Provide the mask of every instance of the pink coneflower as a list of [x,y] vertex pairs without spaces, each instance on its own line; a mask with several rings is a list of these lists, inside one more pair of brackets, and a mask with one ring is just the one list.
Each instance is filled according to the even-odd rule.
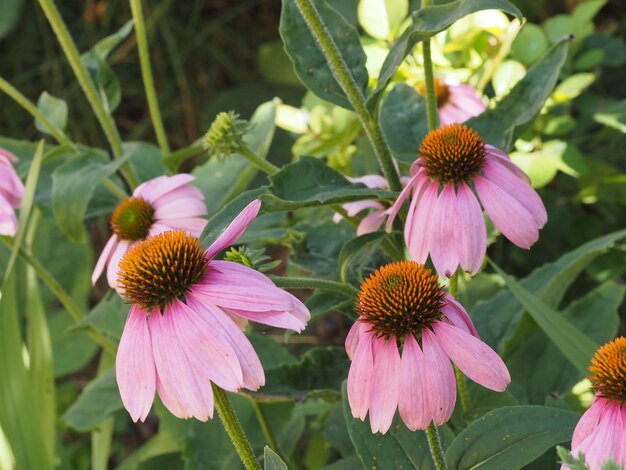
[[459,264],[465,271],[475,274],[480,268],[486,252],[486,227],[479,201],[502,234],[517,246],[527,249],[537,241],[540,229],[547,223],[547,213],[539,196],[530,185],[527,175],[513,163],[503,151],[485,143],[480,136],[465,125],[451,124],[430,132],[423,141],[417,159],[411,167],[411,179],[391,208],[387,224],[388,231],[401,206],[412,192],[412,197],[405,225],[405,239],[411,258],[423,264],[430,253],[433,264],[441,276],[449,276],[455,273]]
[[161,232],[175,230],[183,230],[198,238],[208,221],[200,217],[208,214],[202,193],[189,183],[195,179],[191,174],[179,174],[174,176],[161,176],[145,182],[135,189],[132,196],[119,204],[111,216],[110,225],[113,233],[102,251],[92,274],[92,283],[94,284],[107,266],[107,279],[110,287],[117,289],[118,264],[123,255],[138,242]]
[[[348,216],[353,217],[365,210],[372,209],[360,222],[357,228],[357,234],[358,236],[377,231],[383,224],[388,214],[388,209],[383,204],[376,200],[364,200],[342,204],[342,205]],[[361,183],[365,185],[369,188],[382,189],[389,189],[388,181],[382,176],[378,175],[367,175],[360,177],[347,177],[348,180],[354,183]],[[339,223],[343,218],[341,214],[336,213],[333,217],[334,223]],[[401,179],[403,186],[410,180],[404,177]]]
[[[581,451],[585,456],[585,460],[590,470],[601,470],[606,461],[613,460],[621,469],[626,463],[626,409],[623,405],[626,398],[626,338],[620,337],[603,346],[596,352],[589,369],[592,375],[588,378],[592,381],[596,395],[590,408],[583,414],[574,431],[571,446],[571,453],[576,458]],[[563,465],[561,469],[569,469],[568,465]]]
[[17,233],[18,224],[15,209],[19,207],[24,193],[24,188],[23,184],[12,165],[13,162],[17,161],[17,157],[9,151],[0,148],[0,235],[13,236]]
[[488,346],[480,340],[477,332],[463,307],[444,291],[433,271],[413,261],[400,261],[382,267],[362,283],[355,308],[359,316],[346,338],[346,350],[352,361],[348,377],[347,390],[353,417],[364,420],[369,410],[371,431],[386,433],[392,423],[396,408],[407,427],[412,430],[427,428],[431,422],[438,426],[450,419],[456,402],[456,382],[451,360],[472,380],[492,390],[504,391],[510,382],[509,372],[500,357]]
[[[469,85],[460,83],[447,77],[445,80],[434,79],[435,92],[439,114],[440,126],[455,123],[462,123],[473,117],[482,113],[486,108],[485,104],[474,88]],[[418,92],[425,95],[425,84],[423,83],[418,86]]]
[[123,403],[134,421],[146,419],[156,391],[166,407],[177,417],[205,420],[213,416],[213,397],[211,382],[226,390],[235,391],[244,388],[256,390],[265,383],[264,373],[257,355],[239,326],[250,320],[277,327],[302,331],[310,317],[308,310],[297,298],[275,286],[269,278],[254,270],[233,262],[214,260],[216,254],[236,241],[259,212],[260,204],[258,200],[248,205],[207,250],[202,249],[198,239],[182,231],[165,232],[149,238],[129,250],[120,262],[119,285],[123,296],[132,303],[118,350],[116,361],[116,375]]

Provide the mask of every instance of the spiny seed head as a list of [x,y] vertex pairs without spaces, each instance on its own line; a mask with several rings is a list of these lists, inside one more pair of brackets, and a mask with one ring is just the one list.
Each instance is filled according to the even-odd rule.
[[623,403],[626,399],[626,338],[620,337],[601,347],[596,353],[589,368],[591,374],[589,378],[593,384],[594,389],[600,396],[611,399],[619,400]]
[[452,181],[456,183],[469,178],[476,174],[482,167],[486,154],[485,144],[483,139],[473,130],[462,124],[450,124],[429,132],[422,142],[418,155],[421,160],[421,165],[429,176],[441,182]]
[[420,338],[422,330],[442,316],[441,311],[444,301],[444,294],[442,286],[438,283],[438,276],[428,269],[414,261],[400,261],[383,266],[365,280],[361,286],[356,303],[356,312],[364,322],[368,323],[377,336],[389,338],[394,335],[398,340],[412,333],[416,338]]
[[[435,96],[436,96],[437,105],[438,109],[448,102],[450,93],[447,85],[442,81],[438,79],[434,79]],[[417,91],[421,94],[425,96],[426,94],[426,85],[424,81],[417,86]]]
[[146,238],[154,221],[154,208],[146,201],[140,197],[130,197],[118,205],[111,216],[110,223],[111,229],[120,239],[132,241],[136,241]]
[[189,290],[191,286],[199,280],[205,272],[207,263],[205,252],[202,248],[198,239],[182,231],[169,231],[149,238],[130,249],[119,263],[118,284],[123,291],[122,295],[132,303],[137,304],[149,311],[157,307],[162,307],[176,299],[182,299]]
[[218,114],[203,139],[203,145],[210,157],[215,157],[223,161],[239,150],[244,143],[243,137],[249,128],[248,122],[240,119],[236,113],[231,112],[222,112]]

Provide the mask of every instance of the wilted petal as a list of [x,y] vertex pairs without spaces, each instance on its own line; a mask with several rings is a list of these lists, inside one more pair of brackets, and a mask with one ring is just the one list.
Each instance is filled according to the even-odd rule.
[[98,279],[101,275],[105,267],[108,263],[113,252],[117,245],[118,241],[117,237],[114,233],[108,240],[99,257],[91,277],[92,285],[95,284]]

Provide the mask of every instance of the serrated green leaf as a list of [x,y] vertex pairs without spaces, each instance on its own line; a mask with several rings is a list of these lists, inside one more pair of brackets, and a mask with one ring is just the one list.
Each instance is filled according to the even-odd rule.
[[492,266],[503,279],[511,291],[533,319],[565,356],[582,374],[586,374],[590,361],[598,347],[597,343],[583,333],[559,312],[550,307],[532,294],[519,283],[501,269],[491,261]]
[[371,107],[376,104],[382,92],[406,57],[413,49],[416,44],[429,38],[446,29],[456,21],[468,15],[479,11],[491,9],[498,9],[522,19],[522,14],[516,6],[505,0],[458,0],[441,5],[437,5],[423,8],[412,14],[412,23],[398,38],[392,46],[382,66],[375,91],[368,104]]
[[511,146],[510,138],[515,127],[524,125],[532,120],[542,108],[545,101],[550,95],[558,78],[562,66],[567,56],[571,39],[567,38],[557,43],[539,62],[529,69],[526,75],[494,107],[467,121],[466,125],[477,131],[484,138],[486,142],[499,148],[506,150]]
[[446,460],[449,467],[458,470],[478,469],[483,470],[520,469],[540,456],[555,445],[570,440],[575,426],[580,417],[577,413],[549,407],[537,406],[515,406],[500,408],[492,411],[472,423],[456,437],[446,452]]
[[[342,88],[337,81],[317,41],[313,35],[294,0],[283,0],[279,30],[286,51],[294,65],[296,73],[302,82],[314,93],[323,99],[348,109],[352,108]],[[368,82],[368,75],[365,67],[366,57],[360,42],[359,36],[355,28],[339,13],[324,0],[313,0],[312,3],[322,19],[340,54],[351,75],[354,84],[364,93]]]

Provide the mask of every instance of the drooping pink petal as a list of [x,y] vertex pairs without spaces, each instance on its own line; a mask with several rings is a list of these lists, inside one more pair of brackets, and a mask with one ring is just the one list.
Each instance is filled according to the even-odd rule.
[[428,402],[428,396],[425,389],[424,376],[424,369],[429,366],[424,362],[422,350],[413,336],[410,333],[405,339],[402,355],[400,377],[398,405],[400,415],[408,428],[413,431],[418,429],[425,430],[429,425],[432,420],[430,406]]
[[380,175],[373,174],[371,175],[365,175],[361,177],[347,177],[348,180],[353,183],[361,183],[370,188],[388,188],[388,184],[386,179]]
[[273,289],[265,288],[258,286],[215,284],[201,283],[194,285],[194,293],[204,298],[209,302],[219,306],[233,310],[243,310],[255,312],[280,311],[286,311],[290,309],[291,305],[291,299],[287,293],[277,288]]
[[5,199],[1,194],[0,197],[0,235],[13,236],[17,233],[18,225],[18,221],[13,208]]
[[179,300],[174,300],[170,307],[172,311],[171,319],[189,362],[197,377],[203,378],[206,382],[211,381],[225,390],[236,391],[243,387],[243,377],[241,367],[236,353],[227,341],[221,337],[220,332],[215,326],[200,319],[198,313]]
[[135,423],[139,420],[144,421],[148,414],[153,403],[156,386],[156,371],[153,357],[151,340],[147,322],[146,312],[135,306],[131,306],[119,345],[116,358],[116,377],[123,403]]
[[514,163],[510,159],[508,155],[500,149],[487,144],[485,146],[487,157],[487,159],[491,159],[496,161],[502,165],[521,180],[530,185],[531,183],[530,179],[527,174]]
[[[190,184],[185,184],[160,196],[152,205],[156,208],[161,207],[181,199],[185,199],[189,198],[197,200],[204,200],[204,196],[200,190],[196,187]],[[207,211],[205,206],[205,215]]]
[[445,302],[441,310],[446,315],[444,318],[457,328],[460,328],[477,338],[480,338],[478,333],[469,316],[461,304],[456,301],[450,294],[445,294]]
[[464,181],[460,182],[457,190],[456,207],[456,221],[454,228],[456,232],[455,237],[455,248],[458,255],[461,268],[472,275],[476,274],[480,269],[486,253],[487,240],[486,231],[486,227],[481,208],[476,198],[471,190]]
[[486,106],[482,99],[471,86],[464,84],[460,84],[456,86],[449,87],[449,101],[453,103],[458,108],[463,110],[466,116],[465,120],[480,114],[486,109]]
[[424,191],[417,204],[413,213],[414,220],[411,224],[410,238],[405,239],[411,258],[421,264],[425,263],[427,259],[431,244],[430,239],[430,233],[433,227],[434,209],[437,199],[439,184],[427,182],[424,187]]
[[391,336],[387,341],[381,338],[374,340],[373,345],[374,364],[370,389],[370,397],[369,408],[371,429],[373,433],[379,432],[385,434],[391,426],[398,403],[401,361],[395,337]]
[[422,347],[424,355],[425,372],[424,375],[424,385],[426,393],[429,398],[430,413],[436,426],[439,426],[449,420],[453,412],[456,400],[456,386],[454,372],[452,365],[447,355],[441,348],[433,333],[427,328],[422,331]]
[[457,199],[453,183],[448,183],[441,192],[434,207],[431,223],[429,239],[430,253],[432,261],[439,275],[449,277],[455,273],[459,262],[459,254],[456,249],[457,243],[456,239],[457,231]]
[[99,257],[91,277],[92,285],[94,285],[98,279],[99,279],[113,252],[116,247],[119,240],[114,233],[108,240]]
[[436,339],[449,358],[453,361],[466,376],[487,388],[500,392],[504,391],[510,382],[510,375],[506,366],[496,352],[480,340],[459,328],[442,321],[437,321],[432,324]]
[[352,360],[360,339],[364,332],[363,328],[365,327],[364,323],[358,319],[352,326],[349,331],[345,341],[346,352],[347,352],[349,358]]
[[172,396],[183,408],[169,409],[174,415],[180,418],[187,418],[194,417],[202,421],[206,421],[213,416],[213,399],[210,382],[196,375],[184,351],[184,343],[187,339],[178,337],[172,317],[175,313],[166,305],[163,314],[156,311],[150,316],[148,321],[152,340],[152,348],[160,387],[167,396]]
[[408,241],[411,240],[412,232],[420,223],[416,222],[416,214],[415,210],[424,193],[430,182],[429,177],[420,177],[416,182],[404,226],[404,234],[405,242],[408,246]]
[[20,206],[24,193],[24,186],[13,167],[9,164],[5,165],[0,164],[0,196],[3,196],[12,208],[17,208]]
[[492,221],[505,237],[519,247],[528,249],[536,242],[539,236],[539,228],[533,215],[511,194],[490,180],[479,175],[474,177],[474,185],[482,204]]
[[373,360],[372,343],[376,340],[370,332],[362,334],[353,356],[347,379],[347,389],[348,399],[353,417],[364,420],[367,414],[370,400],[370,393],[372,377],[374,365]]
[[374,200],[363,200],[344,204],[342,206],[350,217],[354,217],[360,212],[367,209],[371,209],[384,210],[384,206],[380,203]]
[[15,162],[19,159],[13,153],[7,150],[6,149],[0,148],[0,157],[2,157],[6,159],[11,162]]
[[381,226],[384,222],[387,216],[385,210],[375,210],[362,219],[357,228],[357,236],[359,236],[377,231]]
[[232,262],[220,260],[213,260],[209,263],[206,275],[202,282],[208,284],[223,284],[228,285],[239,284],[247,286],[252,285],[262,288],[272,287],[276,288],[275,284],[264,274],[246,266]]
[[400,193],[398,197],[390,209],[386,225],[386,231],[391,232],[394,221],[402,206],[411,193],[411,192],[419,177],[416,173],[409,181]]
[[572,455],[576,456],[582,451],[585,455],[585,461],[591,470],[602,470],[603,466],[609,459],[618,460],[619,448],[621,437],[617,435],[618,427],[617,416],[620,411],[618,402],[606,407],[597,427],[593,432],[576,447],[572,449]]
[[154,216],[156,220],[167,219],[172,219],[177,217],[184,218],[195,217],[207,214],[207,209],[204,200],[193,197],[186,197],[168,202],[167,204],[161,205],[155,204],[154,208],[155,208]]
[[575,427],[572,439],[571,445],[572,449],[576,447],[593,432],[594,432],[598,425],[601,417],[608,403],[606,399],[596,396],[591,406],[582,416]]
[[128,250],[132,244],[127,240],[119,240],[116,247],[114,248],[112,253],[108,262],[107,273],[107,280],[109,285],[113,288],[117,288],[118,283],[118,279],[119,263],[123,256]]
[[133,192],[133,196],[137,197],[141,197],[150,203],[154,203],[159,198],[167,193],[193,181],[195,177],[189,174],[178,174],[173,176],[161,176],[145,182],[138,186]]
[[206,254],[206,258],[209,259],[213,258],[217,253],[236,242],[238,238],[242,235],[248,226],[254,219],[257,215],[261,206],[261,200],[254,200],[244,208],[224,231],[220,235],[207,250]]

